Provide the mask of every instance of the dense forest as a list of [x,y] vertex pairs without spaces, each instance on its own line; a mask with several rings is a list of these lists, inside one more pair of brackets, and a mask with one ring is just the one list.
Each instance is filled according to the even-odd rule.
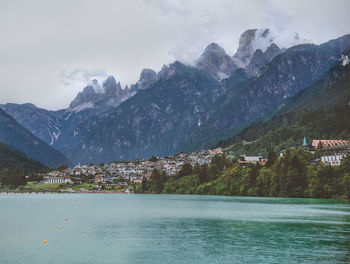
[[14,187],[26,184],[26,180],[25,176],[29,175],[33,178],[35,172],[46,169],[44,165],[26,156],[26,155],[10,146],[7,145],[0,142],[0,181],[2,185]]
[[308,140],[315,139],[348,139],[350,135],[350,89],[350,65],[345,67],[337,66],[332,69],[320,79],[291,98],[284,103],[272,113],[268,114],[259,121],[251,125],[236,135],[226,140],[219,142],[215,147],[220,146],[226,148],[234,155],[267,155],[271,149],[276,152],[285,149],[297,146],[301,144],[300,140],[305,136]]
[[[267,156],[270,150],[277,152],[282,150],[301,145],[301,139],[305,136],[309,142],[313,139],[348,139],[350,134],[350,106],[344,106],[342,107],[337,107],[327,112],[320,110],[285,115],[279,119],[279,123],[287,124],[274,129],[275,123],[272,121],[264,123],[259,123],[248,130],[244,137],[232,138],[230,142],[226,142],[224,146],[230,143],[234,143],[226,148],[233,156],[242,155],[260,155]],[[262,129],[268,132],[256,140],[253,134],[258,133]],[[248,139],[255,139],[251,141],[243,141],[243,138]],[[288,121],[293,118],[293,122]]]
[[169,177],[163,172],[158,170],[154,170],[151,177],[143,180],[142,184],[135,185],[135,193],[155,193],[178,194],[197,194],[220,195],[282,197],[339,198],[346,198],[350,199],[350,156],[344,158],[340,166],[336,167],[327,166],[322,164],[314,164],[315,158],[319,155],[318,153],[312,154],[300,148],[287,150],[283,157],[277,157],[275,153],[271,151],[268,156],[268,160],[265,165],[255,164],[250,164],[246,166],[241,166],[237,161],[229,159],[223,155],[216,155],[213,159],[211,165],[197,165],[193,167],[189,164],[184,164],[183,167],[176,176]]

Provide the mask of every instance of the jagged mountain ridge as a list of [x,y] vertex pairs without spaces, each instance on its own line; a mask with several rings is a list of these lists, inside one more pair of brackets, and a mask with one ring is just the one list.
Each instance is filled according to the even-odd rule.
[[[90,119],[118,106],[123,102],[137,93],[137,92],[148,88],[160,79],[166,77],[170,70],[169,66],[164,65],[160,72],[157,73],[150,69],[143,69],[140,75],[139,81],[129,87],[122,89],[120,83],[117,83],[114,77],[110,76],[101,84],[96,80],[92,80],[90,84],[83,89],[70,104],[69,108],[57,111],[49,111],[44,109],[38,108],[31,104],[22,104],[24,105],[12,104],[0,105],[0,108],[12,116],[23,126],[28,129],[35,135],[47,143],[61,151],[66,152],[72,146],[78,143],[79,137],[76,128],[82,125]],[[231,57],[227,55],[223,48],[213,42],[206,49],[202,55],[198,60],[197,67],[204,70],[219,80],[229,77],[237,68]],[[249,32],[257,32],[256,28],[255,30],[248,30],[241,35],[240,44],[244,36]],[[248,45],[247,49],[251,49],[255,36],[252,36]],[[241,43],[236,54],[244,53],[244,48]],[[268,30],[264,30],[263,37],[268,35]],[[263,60],[259,67],[264,65],[267,61]]]
[[203,71],[175,62],[169,66],[167,72],[163,72],[162,78],[149,88],[141,91],[115,109],[104,114],[80,129],[83,138],[82,143],[70,152],[70,158],[75,161],[89,162],[94,161],[110,161],[112,157],[117,160],[141,158],[146,158],[152,155],[166,155],[177,151],[195,126],[206,118],[208,105],[214,103],[221,93],[218,87],[218,82]]
[[122,89],[120,83],[116,83],[114,76],[110,76],[100,85],[97,80],[92,80],[91,84],[86,86],[75,98],[67,109],[55,111],[50,111],[39,108],[32,104],[10,104],[0,105],[0,108],[12,116],[18,122],[23,126],[31,131],[35,135],[50,145],[63,152],[77,143],[75,128],[85,122],[92,116],[96,116],[117,106],[132,95],[129,88]]
[[[326,45],[316,45],[304,44],[289,49],[275,58],[261,74],[261,76],[248,79],[240,83],[233,84],[229,82],[229,78],[217,83],[216,92],[221,91],[223,96],[218,96],[207,104],[191,101],[193,105],[200,103],[202,116],[199,120],[192,119],[185,130],[176,130],[176,115],[172,116],[165,115],[167,107],[172,104],[169,100],[175,95],[168,92],[161,95],[154,91],[178,88],[180,94],[181,81],[185,80],[187,71],[199,72],[194,68],[188,67],[184,70],[179,71],[184,65],[176,63],[168,68],[168,75],[164,75],[152,86],[144,91],[152,92],[152,96],[147,97],[143,94],[136,95],[108,114],[92,122],[93,126],[88,126],[81,145],[74,149],[72,159],[80,158],[84,155],[83,161],[88,162],[94,158],[98,161],[104,160],[108,157],[113,157],[117,159],[146,158],[152,155],[160,155],[173,154],[183,148],[187,151],[209,147],[219,139],[232,133],[232,128],[239,130],[279,105],[283,101],[292,96],[318,78],[337,62],[340,57],[340,50],[331,48]],[[196,77],[190,81],[198,84],[191,91],[193,95],[203,84],[200,79],[196,80],[197,75],[191,75]],[[188,120],[190,114],[177,109],[181,115],[181,119]],[[214,133],[207,136],[205,128],[214,128]],[[190,145],[193,138],[201,145]],[[171,131],[161,132],[165,127],[171,127]],[[170,104],[159,107],[162,101]],[[161,131],[156,130],[157,125]],[[177,140],[180,135],[182,140]],[[186,102],[185,107],[189,106]]]
[[158,76],[164,75],[168,70],[168,66],[163,66],[162,70],[158,74],[150,69],[145,69],[141,72],[139,81],[130,87],[127,86],[122,90],[120,83],[117,83],[113,76],[109,76],[101,85],[97,80],[93,80],[77,95],[68,108],[56,111],[51,111],[37,107],[31,103],[21,104],[8,103],[6,104],[0,104],[0,108],[15,118],[16,121],[29,130],[40,139],[59,150],[65,152],[78,143],[79,139],[77,128],[82,125],[90,119],[118,106],[123,102],[141,90],[146,89],[160,78]]
[[226,101],[219,107],[210,119],[193,133],[192,138],[184,150],[209,147],[214,144],[216,140],[224,139],[238,132],[250,123],[260,118],[265,114],[272,110],[285,100],[294,95],[306,87],[319,78],[332,67],[339,62],[343,50],[350,45],[350,34],[320,45],[304,44],[292,47],[287,50],[273,59],[262,72],[260,76],[251,78],[241,85],[237,91],[227,97]]
[[222,47],[216,43],[209,44],[196,62],[196,67],[203,69],[219,80],[229,77],[236,69],[241,68],[245,69],[249,76],[256,76],[261,68],[270,62],[273,58],[281,53],[285,49],[281,49],[272,41],[274,40],[270,33],[269,29],[249,29],[244,32],[240,36],[238,49],[234,55],[231,58]]
[[86,86],[76,97],[71,103],[69,107],[70,111],[79,111],[83,110],[87,108],[93,108],[95,104],[99,102],[104,101],[106,105],[115,107],[119,105],[119,104],[127,99],[129,95],[129,88],[122,89],[120,83],[117,83],[113,76],[109,76],[103,83],[101,86],[96,79],[92,80],[92,83]]
[[[219,143],[218,146],[227,147],[234,153],[244,153],[248,155],[266,155],[269,151],[273,150],[277,152],[286,148],[300,146],[302,138],[306,136],[309,140],[313,138],[326,139],[331,138],[348,139],[350,134],[350,95],[350,64],[340,62],[319,79],[280,105],[272,114],[268,114],[265,118],[258,122],[251,125],[233,137]],[[241,144],[242,140],[251,142],[248,144]],[[344,57],[350,55],[350,48]]]
[[[349,42],[349,36],[334,40],[319,46],[315,45],[303,45],[294,47],[276,56],[270,56],[271,61],[261,67],[257,77],[248,79],[243,69],[234,70],[231,77],[221,80],[216,75],[221,68],[220,56],[227,58],[224,52],[217,52],[221,55],[217,58],[209,58],[210,67],[189,67],[177,62],[163,67],[161,71],[157,73],[147,68],[143,71],[138,82],[130,87],[130,97],[116,107],[112,106],[106,107],[105,99],[96,100],[93,107],[87,107],[79,111],[70,109],[56,111],[60,121],[61,134],[52,145],[67,154],[75,162],[86,162],[107,161],[121,159],[133,159],[155,155],[168,155],[183,150],[189,151],[196,149],[209,147],[219,140],[234,134],[265,113],[273,110],[277,105],[304,88],[311,82],[319,77],[340,59],[341,51]],[[172,115],[168,113],[175,104],[182,108]],[[212,43],[213,50],[220,51],[220,47]],[[206,90],[204,98],[200,98],[203,86]],[[188,95],[192,97],[199,94],[199,97],[188,99]],[[174,93],[177,88],[181,97]],[[271,49],[277,50],[272,42]],[[166,103],[166,107],[158,107]],[[191,112],[192,108],[199,112]],[[87,102],[82,99],[82,105]],[[270,54],[266,49],[264,53]],[[213,91],[209,91],[209,85]]]

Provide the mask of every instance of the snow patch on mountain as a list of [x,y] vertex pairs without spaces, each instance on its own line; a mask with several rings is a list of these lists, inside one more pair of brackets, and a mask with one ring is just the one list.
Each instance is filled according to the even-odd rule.
[[57,132],[53,132],[52,134],[56,141],[57,141],[59,137],[61,134],[60,130],[59,132],[55,133]]
[[93,108],[94,104],[91,102],[88,102],[84,103],[80,105],[78,105],[78,106],[71,109],[69,110],[72,112],[78,113],[79,112],[89,108]]
[[48,118],[48,125],[47,130],[49,135],[51,139],[49,145],[51,145],[56,141],[57,141],[59,137],[61,134],[61,132],[59,128],[57,123],[51,118]]

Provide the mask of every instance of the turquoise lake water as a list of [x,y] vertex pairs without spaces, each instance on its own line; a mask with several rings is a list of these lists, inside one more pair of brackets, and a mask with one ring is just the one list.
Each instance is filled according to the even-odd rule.
[[[145,264],[186,263],[350,263],[350,204],[333,200],[203,196],[169,195],[79,194],[0,194],[0,263],[141,263]],[[42,240],[48,240],[45,245]]]

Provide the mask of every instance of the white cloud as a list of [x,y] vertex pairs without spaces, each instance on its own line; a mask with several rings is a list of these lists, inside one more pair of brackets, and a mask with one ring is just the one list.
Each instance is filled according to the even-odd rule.
[[91,84],[91,81],[95,79],[101,84],[108,76],[108,74],[106,70],[102,68],[90,70],[79,68],[69,72],[65,70],[60,73],[60,81],[66,88],[75,90],[80,90],[88,84]]
[[350,22],[348,18],[349,0],[311,0],[307,1],[251,0],[137,0],[130,1],[118,0],[105,0],[95,1],[77,0],[73,1],[65,0],[58,1],[36,0],[27,1],[21,0],[1,0],[0,5],[0,103],[13,102],[21,103],[30,102],[49,109],[56,109],[67,107],[70,102],[83,87],[77,87],[88,79],[82,72],[71,75],[74,69],[91,69],[86,71],[92,73],[97,69],[105,69],[102,75],[107,72],[113,76],[124,85],[136,82],[143,67],[160,70],[161,66],[177,59],[184,62],[191,63],[198,57],[209,43],[216,42],[224,47],[231,56],[236,51],[240,34],[248,28],[270,28],[281,46],[291,45],[291,37],[297,32],[303,38],[319,43],[350,33]]

